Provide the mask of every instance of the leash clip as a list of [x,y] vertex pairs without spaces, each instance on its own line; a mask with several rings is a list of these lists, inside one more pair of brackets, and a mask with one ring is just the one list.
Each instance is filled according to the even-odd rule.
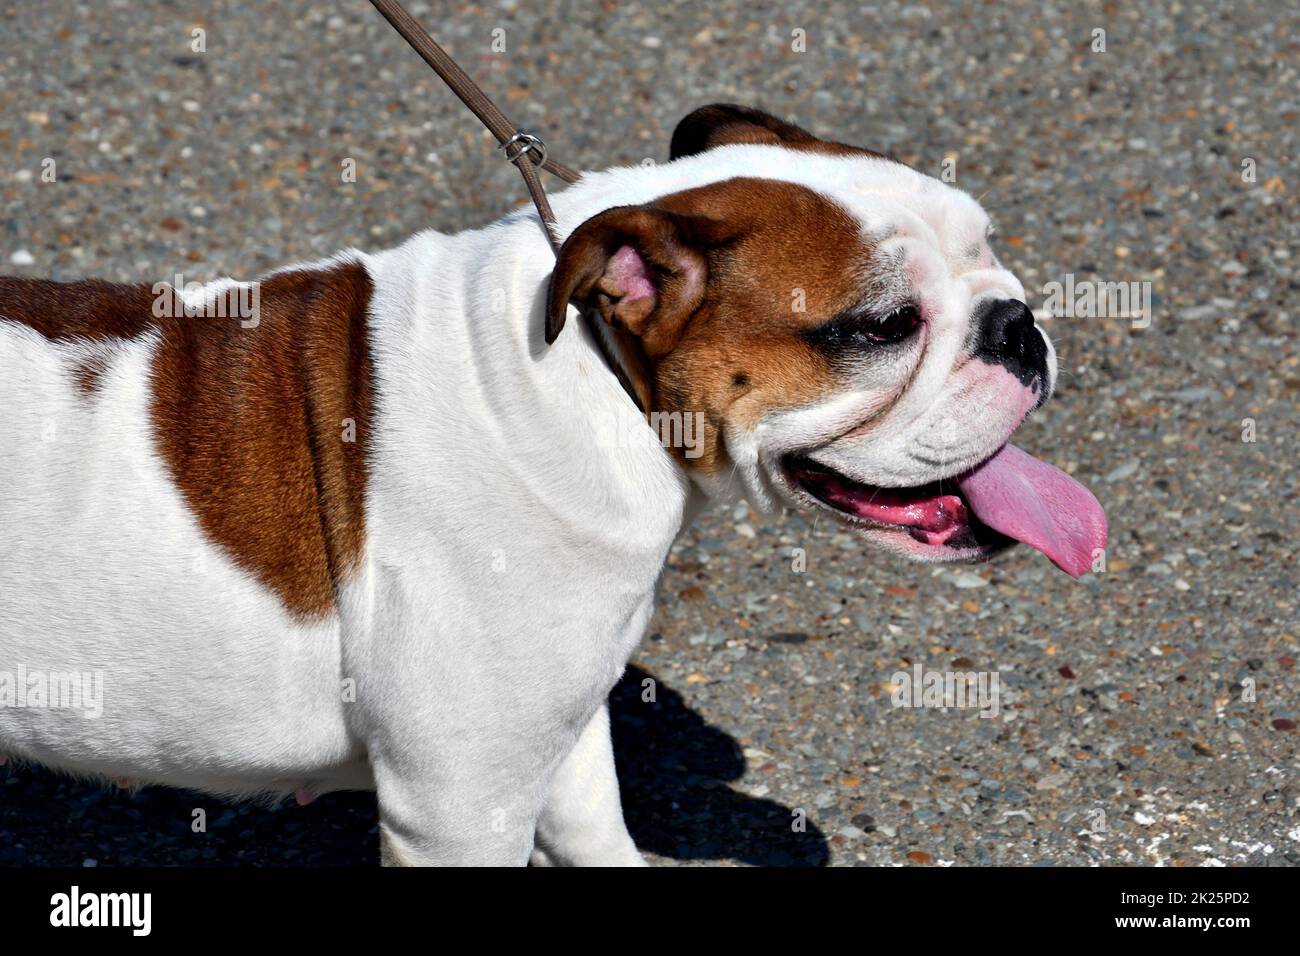
[[500,144],[498,148],[504,150],[504,155],[508,162],[515,163],[524,155],[536,152],[536,157],[528,156],[536,167],[546,163],[547,149],[545,142],[539,137],[520,128],[514,134],[511,138],[504,143]]

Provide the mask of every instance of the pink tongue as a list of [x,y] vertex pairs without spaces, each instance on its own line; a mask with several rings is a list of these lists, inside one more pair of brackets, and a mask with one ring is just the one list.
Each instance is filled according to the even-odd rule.
[[974,516],[986,525],[1041,552],[1067,573],[1077,578],[1089,570],[1097,550],[1104,548],[1107,540],[1107,519],[1097,499],[1082,485],[1054,466],[1038,459],[1008,443],[996,455],[956,481]]

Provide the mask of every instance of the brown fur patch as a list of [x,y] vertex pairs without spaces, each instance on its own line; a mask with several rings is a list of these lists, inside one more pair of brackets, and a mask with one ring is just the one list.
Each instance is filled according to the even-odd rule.
[[109,366],[105,356],[92,356],[83,361],[76,369],[74,373],[74,381],[79,391],[84,395],[90,395],[97,389],[100,378]]
[[64,283],[51,280],[0,276],[0,318],[27,325],[50,340],[133,338],[156,326],[151,310],[154,297],[146,284],[119,284],[95,279]]
[[872,249],[862,238],[858,222],[840,207],[802,186],[766,180],[736,179],[718,185],[726,204],[725,215],[748,215],[750,225],[736,241],[710,253],[708,286],[703,307],[694,315],[670,352],[655,362],[653,409],[671,412],[703,412],[705,425],[703,455],[686,459],[683,449],[673,449],[685,466],[713,474],[732,466],[720,438],[723,427],[751,430],[765,413],[809,404],[834,390],[836,372],[824,354],[809,345],[800,333],[830,319],[859,300]]
[[[158,326],[151,309],[155,298],[149,285],[138,284],[118,284],[96,279],[66,283],[34,278],[0,277],[0,318],[25,324],[52,341],[84,340],[91,343],[109,340],[134,338]],[[108,357],[90,354],[73,370],[73,383],[82,395],[92,396],[108,366]]]
[[[152,287],[92,281],[68,283],[0,278],[0,316],[27,324],[51,339],[131,338],[155,331],[161,336],[152,368],[152,416],[159,452],[205,533],[300,617],[319,617],[336,608],[336,588],[355,569],[363,550],[366,454],[371,412],[371,369],[365,317],[373,286],[363,266],[351,262],[326,269],[280,273],[260,282],[256,326],[243,327],[238,293],[225,291],[204,315],[155,318]],[[78,386],[93,389],[103,367],[88,361],[77,373]]]
[[285,272],[265,280],[260,286],[260,314],[256,328],[242,328],[239,319],[179,319],[171,326],[155,360],[153,417],[162,454],[205,531],[277,594],[291,611],[303,616],[325,615],[335,607],[335,588],[353,570],[362,552],[364,533],[365,448],[371,419],[370,358],[366,334],[366,311],[373,286],[362,265],[349,263],[325,270]]
[[739,144],[769,144],[797,150],[837,155],[863,155],[900,162],[893,157],[876,151],[817,137],[802,128],[759,110],[734,104],[713,104],[695,110],[681,121],[675,129],[670,148],[670,158],[675,159],[724,145]]
[[[702,454],[688,459],[685,447],[672,447],[684,465],[713,475],[731,465],[720,438],[726,425],[751,429],[765,412],[810,403],[834,389],[837,372],[823,352],[811,346],[802,334],[859,302],[872,251],[853,215],[805,186],[772,180],[737,178],[675,193],[642,207],[619,207],[587,220],[566,242],[552,282],[548,317],[557,335],[568,300],[598,311],[617,328],[626,366],[646,413],[670,417],[703,414],[704,433]],[[658,291],[650,312],[644,297],[626,310],[606,271],[611,256],[624,244],[638,249],[654,276]],[[705,277],[702,291],[688,277],[698,271]]]

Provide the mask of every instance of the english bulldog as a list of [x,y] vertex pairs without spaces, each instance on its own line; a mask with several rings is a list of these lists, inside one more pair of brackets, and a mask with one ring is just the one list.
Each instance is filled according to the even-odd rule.
[[[388,252],[352,251],[272,273],[252,284],[223,281],[198,288],[0,279],[0,405],[6,413],[0,468],[0,752],[67,772],[237,796],[312,797],[344,788],[377,791],[383,862],[404,864],[641,864],[622,817],[605,700],[644,633],[668,551],[685,524],[710,500],[744,498],[763,513],[786,507],[838,521],[871,545],[930,563],[981,560],[1019,540],[1077,576],[1105,545],[1106,521],[1095,497],[1060,470],[1007,443],[1013,432],[1054,390],[1054,349],[1026,306],[1023,288],[989,248],[990,218],[969,195],[879,153],[825,140],[754,109],[715,104],[688,115],[673,133],[670,162],[592,172],[553,199],[563,246],[556,259],[531,208],[469,233],[422,232]],[[651,417],[698,422],[692,442],[611,440],[648,432]],[[100,689],[96,709],[67,705],[76,687]]]

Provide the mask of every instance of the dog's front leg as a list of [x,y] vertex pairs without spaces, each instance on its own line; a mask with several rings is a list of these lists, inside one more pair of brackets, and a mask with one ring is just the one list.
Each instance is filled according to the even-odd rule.
[[376,786],[379,804],[381,863],[386,866],[518,866],[527,864],[533,844],[533,836],[541,798],[531,787],[492,786],[487,780],[459,774],[454,775],[418,773],[396,774],[381,766],[375,766]]
[[476,679],[468,668],[460,669],[457,681],[439,675],[423,678],[440,691],[421,697],[408,681],[410,674],[432,675],[433,667],[408,666],[405,677],[390,669],[381,692],[360,695],[371,703],[365,714],[365,740],[379,805],[382,862],[386,865],[518,866],[528,864],[538,822],[556,772],[578,737],[560,715],[531,695],[520,694],[515,683]]
[[531,859],[535,865],[599,866],[646,866],[627,830],[623,817],[611,741],[608,708],[603,704],[593,717],[555,775],[545,807],[537,825],[536,846]]

